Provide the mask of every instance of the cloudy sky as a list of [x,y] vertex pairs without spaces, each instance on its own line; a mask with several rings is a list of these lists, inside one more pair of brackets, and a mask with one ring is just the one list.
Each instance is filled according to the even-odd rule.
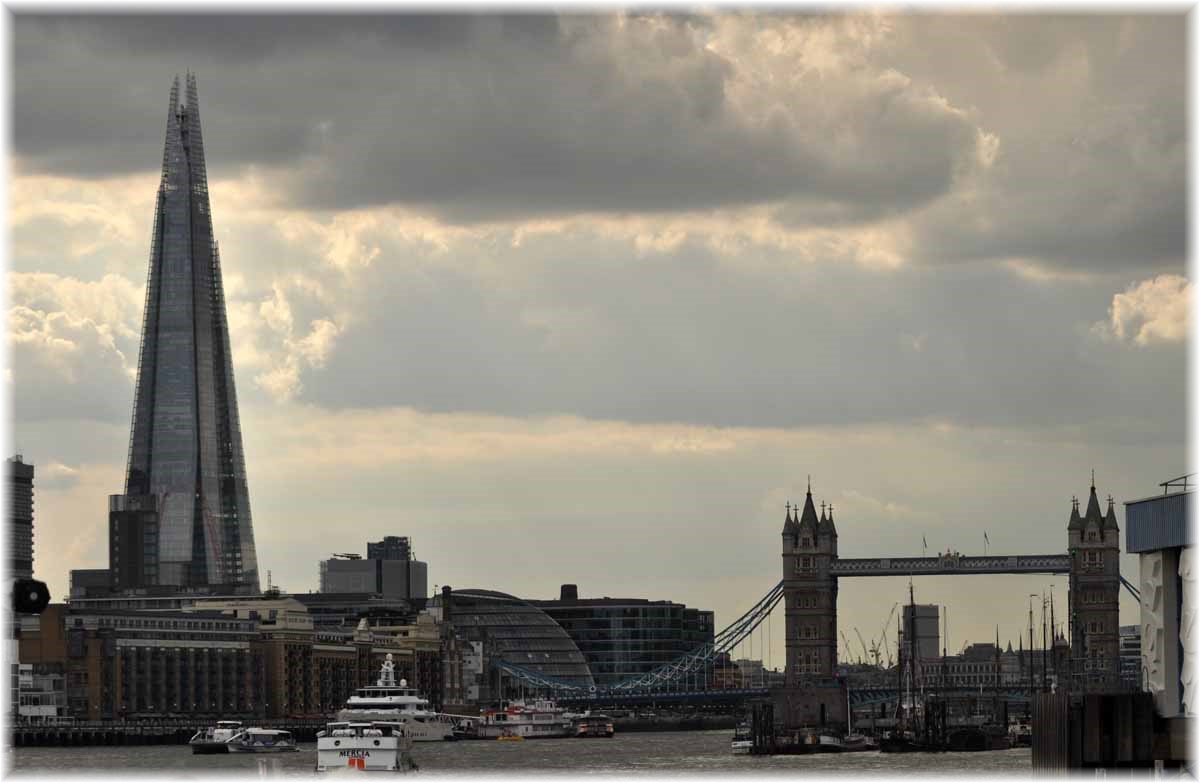
[[[833,503],[844,557],[920,553],[922,547],[992,552],[1063,552],[1071,495],[1086,495],[1093,467],[1101,496],[1135,500],[1186,469],[1186,24],[1183,16],[802,15],[722,12],[714,16],[18,16],[13,19],[8,391],[14,412],[13,445],[37,466],[36,571],[62,597],[70,568],[106,566],[106,495],[122,491],[153,211],[171,78],[189,68],[198,74],[215,228],[221,247],[260,567],[287,591],[316,589],[318,559],[387,534],[410,535],[434,582],[552,598],[562,582],[578,582],[581,594],[667,598],[715,610],[722,626],[777,582],[784,503],[801,501],[809,473],[817,500]],[[1021,632],[1029,594],[1066,580],[918,579],[917,598],[949,605],[951,645]],[[872,639],[905,587],[896,581],[843,581],[840,625]]]

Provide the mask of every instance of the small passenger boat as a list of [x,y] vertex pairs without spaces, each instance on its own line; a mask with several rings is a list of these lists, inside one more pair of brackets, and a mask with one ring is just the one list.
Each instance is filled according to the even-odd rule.
[[740,755],[751,754],[753,747],[752,733],[750,723],[742,722],[737,725],[733,739],[731,743],[731,752],[736,755]]
[[613,720],[605,715],[594,715],[589,712],[575,720],[575,736],[580,738],[597,737],[611,738],[615,734]]
[[229,752],[269,753],[298,751],[299,747],[290,732],[282,730],[258,728],[245,728],[229,740],[227,744]]
[[188,743],[191,747],[194,754],[204,754],[227,753],[229,749],[227,744],[229,740],[241,731],[242,723],[238,721],[218,721],[215,725],[199,730],[191,738]]
[[878,751],[880,748],[879,744],[874,738],[860,734],[849,734],[842,742],[842,752],[855,752]]

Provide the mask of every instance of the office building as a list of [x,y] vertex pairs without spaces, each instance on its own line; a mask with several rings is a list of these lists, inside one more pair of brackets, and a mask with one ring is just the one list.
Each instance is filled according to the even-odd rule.
[[409,560],[412,556],[409,537],[388,536],[378,542],[367,542],[367,558],[381,560]]
[[1135,688],[1142,684],[1141,645],[1141,633],[1139,625],[1127,625],[1119,627],[1120,645],[1120,669],[1122,685]]
[[428,590],[428,564],[414,559],[409,539],[405,537],[387,537],[381,541],[368,543],[368,558],[352,553],[335,554],[332,558],[319,562],[320,593],[365,593],[378,595],[391,599],[400,599],[416,602],[422,606]]
[[110,531],[116,540],[110,548],[116,561],[110,563],[118,590],[157,585],[257,594],[259,580],[218,249],[213,232],[195,75],[187,74],[182,102],[178,77],[170,93],[162,171],[157,198],[124,493],[110,498]]
[[530,600],[530,604],[542,610],[563,628],[584,655],[597,685],[610,685],[647,673],[694,651],[714,639],[713,613],[669,601],[626,598],[579,598],[576,585],[562,585],[559,600]]
[[34,465],[24,463],[22,456],[18,454],[6,461],[9,481],[9,565],[11,578],[32,578],[33,570],[33,495]]
[[[903,610],[903,627],[907,633],[915,633],[916,641],[916,654],[919,660],[925,661],[941,657],[939,618],[939,605],[904,605]],[[906,637],[904,655],[908,656],[911,650],[910,641]]]
[[111,595],[111,570],[106,569],[72,569],[69,573],[69,594],[71,601],[91,597]]

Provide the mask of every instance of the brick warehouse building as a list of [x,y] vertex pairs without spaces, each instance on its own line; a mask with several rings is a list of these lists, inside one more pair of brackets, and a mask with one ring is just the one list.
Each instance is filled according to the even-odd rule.
[[147,717],[227,714],[266,717],[264,662],[254,622],[207,612],[191,613],[98,611],[70,612],[65,605],[52,605],[40,616],[21,617],[20,657],[23,662],[55,668],[64,675],[68,716],[93,720]]
[[394,656],[398,675],[426,693],[441,693],[441,654],[424,640],[376,632],[362,625],[354,631],[313,630],[310,618],[299,603],[286,598],[249,608],[170,610],[82,609],[53,604],[40,616],[23,617],[19,660],[64,675],[67,715],[82,720],[130,719],[172,717],[228,718],[328,717],[341,708],[354,689],[373,682],[387,653]]

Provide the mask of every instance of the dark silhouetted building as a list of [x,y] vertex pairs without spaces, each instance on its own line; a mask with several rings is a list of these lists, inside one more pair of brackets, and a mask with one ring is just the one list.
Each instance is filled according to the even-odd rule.
[[156,497],[152,495],[114,495],[109,497],[109,543],[110,587],[117,590],[144,588],[159,584],[158,574],[159,520]]

